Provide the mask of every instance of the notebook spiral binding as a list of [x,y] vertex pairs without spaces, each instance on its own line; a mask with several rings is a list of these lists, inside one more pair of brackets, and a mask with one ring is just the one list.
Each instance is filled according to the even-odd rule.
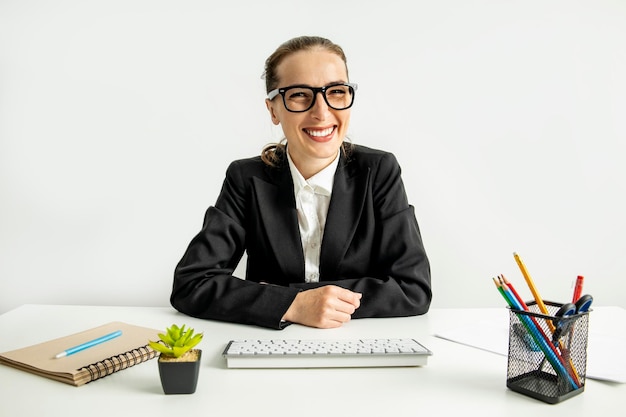
[[158,353],[148,346],[146,345],[102,360],[80,368],[79,371],[86,370],[90,373],[90,379],[87,383],[92,382],[98,379],[105,377],[121,370],[126,369],[135,365],[152,359],[156,357]]

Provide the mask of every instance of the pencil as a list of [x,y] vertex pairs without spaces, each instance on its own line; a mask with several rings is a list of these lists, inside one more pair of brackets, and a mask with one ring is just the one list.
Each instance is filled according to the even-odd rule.
[[508,286],[511,291],[515,296],[519,303],[520,303],[524,310],[529,311],[528,307],[521,296],[519,294],[514,287],[512,283],[510,283],[502,273],[499,277],[503,284],[504,285]]
[[584,281],[584,277],[580,275],[578,275],[576,280],[574,294],[573,296],[572,303],[576,303],[581,296]]
[[[515,251],[513,255],[516,261],[537,304],[541,312],[546,315],[550,315],[544,303],[535,286],[533,281],[528,272],[523,262],[517,253]],[[552,333],[554,334],[555,328],[551,321],[548,321],[548,325]]]

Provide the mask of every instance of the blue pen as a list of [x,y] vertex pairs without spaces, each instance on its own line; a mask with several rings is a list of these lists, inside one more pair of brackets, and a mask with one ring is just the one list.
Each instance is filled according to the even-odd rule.
[[120,336],[123,331],[119,330],[114,332],[84,343],[67,349],[64,351],[56,355],[55,358],[60,358],[71,355],[86,349],[100,344]]

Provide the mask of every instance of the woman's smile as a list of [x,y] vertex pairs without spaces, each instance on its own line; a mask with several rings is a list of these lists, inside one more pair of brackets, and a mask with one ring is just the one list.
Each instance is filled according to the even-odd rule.
[[321,129],[319,128],[307,128],[303,129],[304,133],[305,133],[313,140],[317,142],[327,142],[333,139],[334,134],[336,127],[335,125],[330,127]]

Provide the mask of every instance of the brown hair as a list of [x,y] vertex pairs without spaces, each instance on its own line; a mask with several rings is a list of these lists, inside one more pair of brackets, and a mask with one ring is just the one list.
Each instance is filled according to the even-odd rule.
[[[301,36],[289,40],[280,45],[266,60],[263,76],[265,80],[266,88],[267,93],[278,87],[279,82],[277,72],[277,68],[284,59],[294,53],[305,50],[318,49],[324,49],[337,55],[341,58],[346,66],[346,75],[348,71],[347,66],[347,59],[343,50],[340,46],[325,38],[316,36]],[[279,143],[269,144],[262,150],[261,157],[266,164],[272,167],[279,167],[286,161],[285,140]],[[352,149],[352,144],[348,142],[343,142],[342,147],[345,154],[349,155]]]
[[266,94],[278,87],[278,83],[277,68],[284,59],[294,53],[305,50],[320,49],[324,49],[337,55],[341,58],[346,65],[346,74],[347,72],[347,60],[342,48],[328,39],[316,36],[301,36],[289,40],[280,45],[266,60],[263,76],[266,84]]

